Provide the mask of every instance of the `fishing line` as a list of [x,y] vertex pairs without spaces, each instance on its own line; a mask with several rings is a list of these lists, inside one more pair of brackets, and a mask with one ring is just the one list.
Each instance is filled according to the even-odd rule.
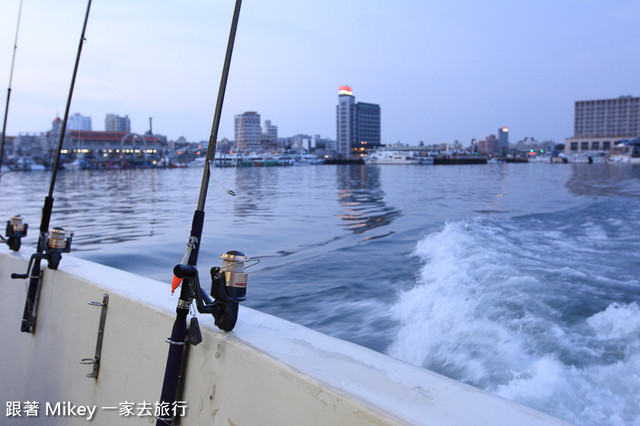
[[[16,52],[17,48],[17,44],[21,15],[23,1],[21,0],[19,6],[19,10],[13,52],[10,71],[9,82],[4,116],[2,133],[0,145],[0,170],[1,172],[4,152],[6,129],[9,106],[11,91]],[[0,173],[0,178],[2,175]]]
[[212,175],[211,178],[231,196],[237,196],[237,194],[235,191],[228,189],[221,183]]

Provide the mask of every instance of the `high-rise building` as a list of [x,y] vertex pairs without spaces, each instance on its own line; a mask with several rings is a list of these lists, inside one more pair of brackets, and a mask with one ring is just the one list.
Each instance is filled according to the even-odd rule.
[[261,137],[261,145],[264,150],[272,150],[277,148],[278,134],[277,130],[277,126],[271,124],[271,120],[264,120],[264,126],[263,131]]
[[257,151],[261,151],[261,146],[260,142],[261,138],[261,122],[260,115],[256,112],[245,112],[245,113],[234,116],[234,125],[235,144],[236,150],[241,150],[246,152]]
[[498,130],[498,152],[503,155],[506,155],[508,151],[509,147],[509,130],[506,126]]
[[264,123],[264,132],[263,132],[267,139],[273,140],[277,141],[278,135],[278,130],[277,126],[273,125],[272,125],[270,120],[265,120]]
[[76,113],[68,117],[67,126],[67,130],[71,130],[90,131],[92,130],[92,126],[91,117],[83,116],[78,113]]
[[105,121],[105,131],[110,131],[125,132],[130,133],[131,131],[130,118],[129,120],[128,114],[122,117],[115,114],[106,114]]
[[352,93],[351,86],[344,85],[339,87],[339,101],[336,109],[337,131],[337,152],[339,156],[346,157],[350,156],[351,147],[355,145],[355,98]]
[[356,103],[350,86],[343,85],[339,87],[339,100],[336,110],[337,146],[337,152],[338,156],[346,158],[357,156],[361,153],[381,145],[381,133],[380,106],[376,104],[366,103]]
[[374,149],[381,144],[380,105],[360,102],[356,104],[356,146],[352,148],[352,153],[354,148],[362,151]]
[[640,97],[622,96],[618,98],[582,101],[575,101],[574,118],[574,133],[573,137],[565,139],[565,152],[598,151],[607,151],[617,142],[621,140],[632,139],[640,134]]

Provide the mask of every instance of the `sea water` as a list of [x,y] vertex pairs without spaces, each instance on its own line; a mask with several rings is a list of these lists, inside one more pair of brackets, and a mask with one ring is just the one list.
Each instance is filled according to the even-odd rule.
[[[246,305],[404,360],[581,425],[640,425],[640,199],[640,167],[629,165],[585,164],[491,164],[459,166],[328,166],[215,169],[212,176],[239,195],[231,197],[212,180],[209,190],[199,264],[204,269],[220,264],[219,255],[228,250],[239,250],[261,262],[250,269]],[[172,268],[184,255],[203,169],[189,168],[171,170],[63,171],[58,174],[52,224],[74,231],[73,255],[165,281],[169,287]],[[41,208],[49,184],[47,172],[5,174],[0,183],[0,214],[7,218],[20,212],[31,227],[21,251],[34,250]]]

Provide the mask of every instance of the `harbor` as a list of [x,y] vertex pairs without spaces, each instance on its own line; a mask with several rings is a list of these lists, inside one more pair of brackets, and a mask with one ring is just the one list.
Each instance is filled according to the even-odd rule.
[[[499,163],[543,163],[556,164],[579,163],[621,163],[640,164],[640,136],[614,145],[610,152],[598,151],[589,151],[567,154],[563,149],[550,151],[540,148],[514,147],[508,155],[489,155],[470,150],[440,150],[436,147],[396,146],[382,146],[353,158],[336,157],[334,153],[324,154],[321,150],[317,155],[303,148],[248,153],[228,151],[229,141],[221,140],[212,167],[248,167],[299,166],[330,164],[402,165],[453,165]],[[204,166],[207,143],[184,143],[178,148],[159,137],[148,135],[144,136],[121,132],[76,132],[76,137],[66,138],[59,165],[60,169],[104,170],[142,168],[176,168]],[[32,146],[28,149],[22,148],[7,149],[3,163],[3,171],[42,171],[50,169],[52,151]],[[26,144],[24,137],[10,139],[17,147]],[[95,142],[86,142],[93,137]]]
[[[216,349],[217,343],[260,335],[284,353],[292,346],[257,324],[275,316],[309,329],[437,373],[576,424],[605,424],[617,413],[630,425],[638,415],[633,367],[637,361],[637,271],[639,170],[629,164],[491,164],[452,167],[339,165],[315,167],[255,167],[215,169],[212,177],[238,195],[233,198],[217,185],[211,187],[211,205],[217,219],[207,218],[199,262],[205,271],[220,263],[218,256],[232,247],[262,261],[248,272],[247,301],[242,303],[236,328],[228,338],[210,329],[204,339]],[[64,311],[84,321],[87,335],[65,359],[66,375],[88,385],[91,368],[78,361],[93,354],[100,310],[85,303],[100,300],[105,292],[112,294],[105,329],[112,334],[119,302],[110,287],[120,282],[123,292],[139,299],[144,293],[169,316],[175,307],[176,295],[171,296],[171,271],[183,254],[196,194],[185,192],[183,182],[199,178],[199,168],[151,169],[64,171],[59,172],[54,224],[74,232],[72,253],[63,255],[58,272],[44,271],[51,277],[78,273],[90,278],[95,268],[79,260],[98,263],[137,277],[101,269],[99,286]],[[46,185],[47,173],[10,173],[2,177],[0,212],[5,218],[20,213],[30,225],[18,258],[3,274],[22,272],[37,240],[37,222],[41,213],[42,195],[25,196]],[[21,312],[6,308],[3,320],[9,333],[18,333],[26,285],[10,279],[3,299]],[[117,335],[107,334],[98,384],[118,371]],[[164,352],[170,327],[162,326],[140,344]],[[53,326],[54,311],[43,310],[38,320],[43,332]],[[134,330],[147,331],[146,310],[138,306]],[[44,287],[43,301],[58,300],[57,281]],[[157,401],[159,385],[144,389],[144,400]],[[47,400],[32,391],[4,398]],[[98,424],[116,414],[99,410],[93,422]],[[95,404],[120,403],[124,396],[118,393]],[[143,382],[161,379],[161,366]],[[191,349],[199,358],[205,343]],[[578,386],[586,391],[578,398],[573,391]],[[94,404],[83,398],[74,398],[77,404]],[[332,347],[333,343],[323,341],[315,346]],[[128,400],[140,404],[142,395]],[[607,352],[605,358],[595,355],[600,350]],[[206,317],[198,315],[204,329]]]
[[[162,2],[92,2],[34,6],[21,0],[1,5],[0,48],[13,39],[8,84],[0,147],[0,216],[7,219],[0,241],[0,374],[5,424],[285,425],[637,425],[640,419],[638,366],[640,362],[640,240],[640,99],[634,74],[639,56],[631,54],[634,6],[611,4],[461,5],[316,2],[222,2],[185,5]],[[613,32],[593,32],[592,28],[618,28]]]

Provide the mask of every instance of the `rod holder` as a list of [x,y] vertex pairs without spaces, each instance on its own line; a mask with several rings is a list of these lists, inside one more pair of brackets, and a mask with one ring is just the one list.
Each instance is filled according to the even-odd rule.
[[174,341],[169,337],[164,340],[165,342],[171,344],[169,345],[174,345],[183,346],[187,344],[187,341]]
[[89,378],[94,378],[97,380],[98,376],[104,332],[109,295],[104,293],[102,302],[88,302],[89,305],[101,307],[101,314],[99,324],[95,354],[93,358],[85,358],[80,361],[81,364],[93,366],[92,372],[85,376]]

